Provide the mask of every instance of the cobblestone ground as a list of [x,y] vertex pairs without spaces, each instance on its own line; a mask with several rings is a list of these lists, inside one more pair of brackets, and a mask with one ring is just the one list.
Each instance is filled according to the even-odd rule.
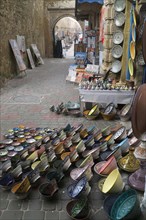
[[[74,61],[70,59],[45,59],[45,64],[27,72],[27,76],[23,78],[18,77],[9,81],[5,87],[1,91],[0,97],[1,101],[0,105],[1,111],[1,137],[8,129],[19,126],[21,123],[27,127],[42,127],[59,128],[64,127],[69,123],[72,125],[83,123],[86,127],[94,125],[101,129],[108,125],[116,125],[120,121],[106,121],[99,119],[95,121],[89,121],[82,117],[76,118],[72,116],[68,116],[58,115],[50,111],[49,109],[52,104],[56,106],[62,102],[66,103],[67,101],[79,102],[79,96],[77,86],[65,81],[68,71],[69,65],[73,63]],[[18,200],[11,192],[0,190],[0,220],[42,220],[70,220],[66,212],[66,204],[70,199],[67,194],[66,188],[72,181],[67,173],[65,178],[60,183],[58,192],[52,200],[48,200],[41,197],[37,188],[32,190],[27,198],[23,200]],[[89,195],[89,200],[91,211],[89,219],[92,220],[107,220],[109,219],[103,209],[103,202],[106,197],[99,190],[97,184],[98,178],[94,172],[94,177],[90,183],[92,189]],[[127,188],[128,188],[126,173],[122,175]],[[139,199],[144,195],[139,192]],[[126,124],[127,128],[130,126],[130,123]],[[145,218],[142,216],[141,220]]]

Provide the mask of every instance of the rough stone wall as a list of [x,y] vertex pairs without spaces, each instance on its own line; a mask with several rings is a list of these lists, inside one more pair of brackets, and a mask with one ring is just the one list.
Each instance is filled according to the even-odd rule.
[[17,69],[16,63],[12,52],[9,43],[9,39],[16,39],[16,35],[21,35],[25,36],[26,42],[26,48],[29,48],[31,43],[36,43],[40,52],[43,58],[45,55],[44,30],[44,1],[46,0],[0,0],[0,77],[1,84],[5,82],[7,78],[10,78],[16,75]]

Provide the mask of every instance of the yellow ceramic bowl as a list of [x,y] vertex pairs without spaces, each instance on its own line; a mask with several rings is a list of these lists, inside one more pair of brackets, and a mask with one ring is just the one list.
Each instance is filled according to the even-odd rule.
[[136,54],[135,49],[135,43],[136,42],[132,41],[130,43],[130,54],[133,61],[135,58],[135,52]]
[[97,104],[95,105],[94,105],[88,113],[89,117],[90,116],[96,113],[97,115],[99,113],[99,109]]
[[129,58],[128,65],[129,71],[131,76],[133,76],[134,72],[134,68],[132,58]]
[[38,155],[37,151],[35,151],[27,157],[27,160],[32,160],[30,161],[34,162],[38,159]]
[[102,192],[105,193],[117,193],[122,191],[124,186],[123,181],[118,169],[114,169],[107,177],[103,185]]

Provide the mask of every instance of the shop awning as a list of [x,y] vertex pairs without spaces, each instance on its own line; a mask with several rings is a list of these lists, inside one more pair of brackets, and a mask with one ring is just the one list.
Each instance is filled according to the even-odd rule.
[[97,13],[101,8],[104,2],[103,0],[76,0],[75,15],[78,21],[79,20],[83,20],[87,19],[88,20],[89,15],[93,13]]

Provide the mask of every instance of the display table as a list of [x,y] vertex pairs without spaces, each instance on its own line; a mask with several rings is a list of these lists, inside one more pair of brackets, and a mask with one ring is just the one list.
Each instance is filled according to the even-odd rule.
[[135,91],[133,90],[99,90],[89,90],[79,89],[79,98],[81,109],[81,111],[83,111],[84,105],[84,103],[88,102],[93,103],[104,103],[108,104],[112,102],[113,103],[116,105],[119,104],[129,104],[132,99],[135,93]]

